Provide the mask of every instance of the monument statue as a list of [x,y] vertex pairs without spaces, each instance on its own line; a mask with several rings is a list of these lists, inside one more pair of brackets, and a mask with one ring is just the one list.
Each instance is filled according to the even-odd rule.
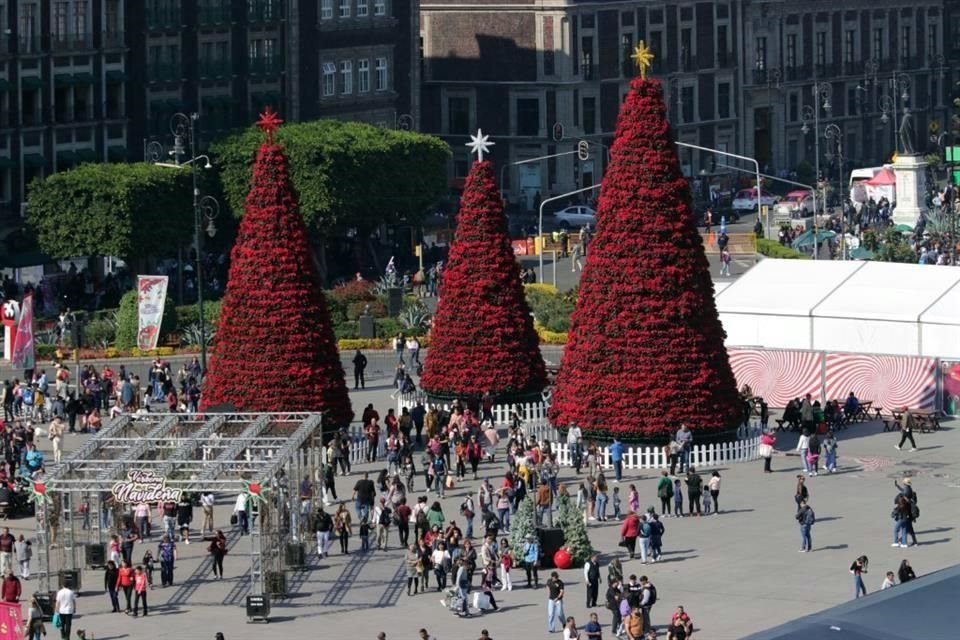
[[901,151],[904,155],[913,155],[915,154],[913,117],[908,108],[905,107],[899,128],[899,139]]

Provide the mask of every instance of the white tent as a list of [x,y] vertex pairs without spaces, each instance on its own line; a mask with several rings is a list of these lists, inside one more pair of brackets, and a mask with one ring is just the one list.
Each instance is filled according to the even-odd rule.
[[838,352],[960,358],[960,269],[953,267],[873,262],[786,260],[765,259],[716,296],[719,314],[728,335],[726,346],[774,349],[801,349]]

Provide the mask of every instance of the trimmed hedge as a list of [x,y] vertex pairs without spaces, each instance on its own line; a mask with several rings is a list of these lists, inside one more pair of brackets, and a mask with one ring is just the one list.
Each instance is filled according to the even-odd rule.
[[811,256],[782,245],[776,241],[765,239],[757,239],[757,252],[769,258],[792,259],[811,259]]

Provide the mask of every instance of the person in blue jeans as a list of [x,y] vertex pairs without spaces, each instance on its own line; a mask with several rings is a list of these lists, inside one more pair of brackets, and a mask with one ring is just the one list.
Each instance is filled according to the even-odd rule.
[[812,540],[811,531],[815,521],[815,515],[813,510],[809,506],[806,501],[802,501],[800,505],[800,509],[796,515],[796,519],[800,525],[801,543],[801,547],[800,552],[808,552],[812,551]]
[[615,481],[618,482],[622,479],[622,471],[623,461],[624,445],[615,437],[612,444],[609,447],[609,451],[615,472]]
[[680,447],[679,450],[679,472],[682,474],[689,465],[690,452],[692,448],[693,434],[686,425],[681,425],[680,429],[677,433],[674,439]]
[[558,572],[553,571],[547,583],[548,598],[547,607],[547,629],[548,633],[559,632],[563,630],[565,619],[563,608],[564,584],[560,578]]
[[862,576],[862,574],[867,573],[868,561],[867,556],[859,556],[853,563],[850,568],[850,571],[853,576],[855,599],[860,597],[861,594],[865,596],[867,592]]

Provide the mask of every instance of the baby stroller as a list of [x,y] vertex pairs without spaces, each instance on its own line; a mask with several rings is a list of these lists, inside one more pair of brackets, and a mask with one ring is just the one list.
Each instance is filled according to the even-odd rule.
[[447,609],[449,611],[455,615],[459,615],[463,612],[464,606],[464,601],[457,589],[448,589],[445,593],[445,598],[441,602]]

